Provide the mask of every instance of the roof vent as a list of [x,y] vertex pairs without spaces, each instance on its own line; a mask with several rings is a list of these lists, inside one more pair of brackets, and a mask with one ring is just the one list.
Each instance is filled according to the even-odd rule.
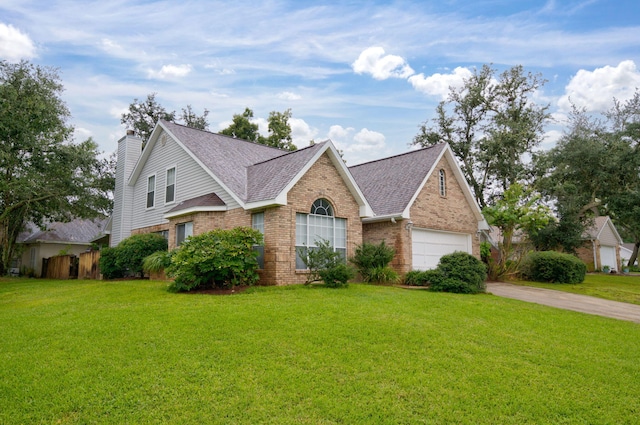
[[134,130],[130,129],[129,128],[126,132],[126,135],[129,136],[134,136]]

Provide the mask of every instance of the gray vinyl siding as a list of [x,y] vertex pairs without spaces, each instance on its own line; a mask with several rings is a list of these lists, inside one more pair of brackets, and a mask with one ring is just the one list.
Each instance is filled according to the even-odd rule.
[[131,208],[133,200],[133,189],[126,184],[140,156],[142,143],[140,139],[133,137],[127,136],[118,142],[118,163],[116,169],[116,181],[114,193],[114,207],[112,215],[112,230],[110,240],[110,246],[115,246],[123,239],[131,235]]
[[[132,223],[133,229],[162,224],[169,221],[162,216],[182,201],[214,192],[231,208],[235,208],[239,206],[230,195],[225,192],[222,188],[187,152],[169,137],[164,146],[159,141],[152,146],[152,150],[133,188]],[[174,166],[176,167],[175,191],[175,202],[165,205],[166,171]],[[148,177],[155,174],[156,178],[155,207],[151,209],[146,208],[147,185]]]
[[609,224],[608,222],[604,227],[599,237],[601,245],[612,246],[616,246],[618,245],[618,241],[616,237]]

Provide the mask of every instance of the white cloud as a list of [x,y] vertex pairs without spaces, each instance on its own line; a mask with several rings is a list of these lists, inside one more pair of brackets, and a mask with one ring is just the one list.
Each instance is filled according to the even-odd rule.
[[0,59],[9,61],[10,62],[17,62],[23,59],[27,59],[35,57],[36,54],[34,45],[30,37],[11,25],[8,25],[0,23]]
[[181,65],[165,65],[159,70],[161,71],[148,70],[148,74],[149,78],[165,79],[167,78],[184,77],[190,73],[192,69],[191,65],[187,64]]
[[562,111],[570,111],[572,103],[591,112],[601,112],[610,108],[614,97],[621,101],[629,100],[640,85],[640,74],[633,60],[621,61],[617,67],[608,66],[597,68],[593,71],[579,70],[565,88],[565,95],[560,98],[558,105]]
[[[374,149],[377,150],[383,149],[385,146],[385,136],[381,133],[363,128],[355,135],[353,139],[355,143],[348,148],[346,151],[355,152]],[[379,151],[375,151],[376,153]]]
[[408,80],[416,90],[429,95],[440,96],[445,99],[449,93],[449,88],[454,87],[458,88],[463,86],[464,80],[470,78],[473,74],[469,69],[462,67],[456,67],[451,74],[444,74],[436,73],[426,78],[422,73],[409,77]]
[[308,145],[310,141],[314,139],[318,132],[317,129],[312,127],[302,119],[294,118],[290,118],[289,122],[292,132],[291,134],[293,142],[298,148],[302,148]]
[[303,98],[299,95],[292,92],[286,91],[282,92],[277,95],[278,98],[284,100],[293,101],[302,99]]
[[385,50],[381,47],[370,47],[361,52],[357,60],[353,62],[352,67],[355,73],[360,74],[366,73],[371,74],[374,79],[379,80],[384,80],[390,78],[406,78],[414,74],[414,71],[402,57],[394,55],[385,55]]
[[346,160],[352,165],[380,158],[386,147],[386,137],[381,133],[364,128],[356,133],[354,128],[350,127],[343,127],[339,125],[332,125],[328,133],[328,137],[338,149],[344,152]]

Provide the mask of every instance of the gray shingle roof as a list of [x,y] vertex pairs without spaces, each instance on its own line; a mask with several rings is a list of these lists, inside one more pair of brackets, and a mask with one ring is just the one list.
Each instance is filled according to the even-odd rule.
[[67,223],[59,222],[47,223],[44,230],[31,223],[27,224],[27,229],[18,236],[17,242],[22,243],[35,243],[41,241],[55,243],[83,243],[90,244],[92,240],[103,232],[108,219],[76,219]]
[[314,156],[327,142],[323,142],[259,163],[248,167],[248,180],[249,186],[247,195],[247,201],[252,202],[273,199],[283,190]]
[[245,202],[247,198],[247,168],[251,165],[284,155],[289,152],[251,142],[205,131],[198,130],[174,123],[163,121],[163,125],[212,172],[235,194]]
[[218,195],[214,193],[207,194],[190,199],[181,202],[166,213],[167,214],[192,208],[201,207],[209,207],[224,206],[226,205],[222,199]]
[[378,216],[401,214],[406,208],[427,175],[434,166],[437,159],[445,148],[447,144],[439,144],[430,147],[350,167],[350,171],[374,212]]

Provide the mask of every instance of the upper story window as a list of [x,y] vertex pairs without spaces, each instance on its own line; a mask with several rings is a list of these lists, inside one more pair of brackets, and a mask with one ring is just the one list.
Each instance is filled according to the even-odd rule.
[[146,204],[146,208],[153,208],[155,205],[155,196],[156,176],[154,175],[148,177],[147,196]]
[[440,171],[439,169],[439,192],[442,197],[446,196],[446,176],[445,172],[442,168]]
[[172,167],[166,171],[166,177],[165,200],[165,204],[173,203],[175,200],[176,173],[176,167]]

